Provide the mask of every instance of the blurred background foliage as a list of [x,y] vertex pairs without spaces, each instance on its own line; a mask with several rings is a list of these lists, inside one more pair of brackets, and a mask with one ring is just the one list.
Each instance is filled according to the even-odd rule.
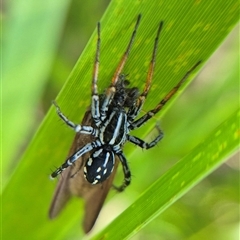
[[[51,103],[61,89],[95,28],[96,24],[103,14],[110,1],[106,0],[98,1],[73,1],[51,1],[52,5],[62,9],[58,16],[53,15],[52,30],[45,34],[53,34],[53,40],[46,52],[45,59],[40,61],[38,69],[31,69],[31,64],[34,59],[29,52],[27,64],[25,58],[15,60],[26,64],[27,70],[23,70],[23,63],[18,65],[20,70],[9,74],[7,70],[11,65],[4,66],[3,77],[8,78],[19,79],[18,83],[9,81],[2,84],[3,92],[3,134],[2,159],[6,159],[2,167],[3,173],[3,187],[8,181],[17,165],[20,158],[48,110]],[[102,222],[111,221],[112,216],[121,212],[147,187],[160,175],[176,162],[198,143],[203,140],[205,135],[212,131],[213,127],[219,124],[239,107],[239,26],[237,26],[214,54],[198,76],[165,114],[160,123],[166,135],[161,144],[146,154],[146,161],[140,163],[137,159],[142,150],[137,149],[131,156],[130,168],[134,170],[133,182],[130,191],[125,194],[118,195],[111,193],[112,200],[104,208],[96,227]],[[189,239],[193,240],[204,239],[238,239],[239,235],[239,154],[235,154],[224,164],[206,178],[172,206],[133,237],[133,239]],[[6,21],[3,30],[7,32],[9,13],[14,16],[17,8],[22,7],[26,13],[32,9],[25,6],[25,1],[17,1],[18,5],[10,1],[3,3],[2,16]],[[25,82],[25,88],[31,89],[30,93],[23,91],[21,87],[21,79],[27,71],[29,75],[29,83]],[[179,145],[181,138],[180,132],[185,132],[190,138],[189,145]],[[6,42],[21,37],[20,32],[13,36],[8,32],[2,46],[7,46]],[[3,51],[17,53],[21,57],[21,46],[16,45],[13,49],[3,49]],[[17,132],[11,132],[11,126],[20,122],[24,122],[23,127]],[[78,222],[71,227],[74,233],[65,239],[74,239],[76,228],[80,228]],[[36,21],[43,20],[37,18],[37,12],[41,10],[41,3],[34,7]],[[153,161],[161,153],[161,162],[154,162],[154,168],[159,171],[152,171]],[[39,79],[31,79],[31,74],[37,70]],[[199,122],[197,130],[193,122],[196,118]],[[62,21],[62,24],[54,25],[54,21]],[[30,48],[31,42],[26,42],[26,48]],[[40,41],[44,36],[35,36]],[[20,25],[23,17],[18,16]],[[171,149],[167,146],[171,140]],[[21,32],[29,30],[20,28]],[[146,172],[153,172],[146,176]],[[17,94],[20,88],[21,94]]]

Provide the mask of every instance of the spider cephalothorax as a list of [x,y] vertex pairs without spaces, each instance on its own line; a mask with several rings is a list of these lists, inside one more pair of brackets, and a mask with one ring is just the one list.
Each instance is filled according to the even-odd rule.
[[162,131],[158,127],[159,135],[150,143],[145,142],[137,137],[130,135],[131,131],[140,127],[162,109],[165,104],[176,92],[188,76],[200,63],[200,61],[191,68],[174,88],[159,102],[155,108],[149,111],[141,117],[136,120],[148,94],[153,76],[158,42],[160,33],[164,22],[160,22],[156,37],[151,61],[149,67],[146,83],[142,93],[135,87],[131,88],[127,88],[128,82],[125,75],[121,73],[131,49],[140,21],[142,15],[139,15],[132,36],[125,52],[115,72],[110,85],[103,94],[99,95],[97,86],[99,62],[100,40],[100,23],[98,23],[98,36],[93,78],[92,81],[92,92],[91,115],[94,126],[84,126],[71,122],[60,110],[56,103],[54,104],[60,117],[64,122],[78,133],[85,134],[91,134],[95,139],[82,147],[71,156],[55,171],[50,176],[54,178],[71,165],[87,152],[92,152],[84,167],[84,175],[88,182],[95,184],[105,181],[110,175],[114,168],[116,154],[122,165],[124,174],[124,181],[122,185],[116,189],[120,191],[124,190],[130,183],[131,179],[131,174],[125,157],[122,150],[123,145],[127,141],[146,149],[153,147],[162,139],[163,135]]
[[134,106],[136,103],[136,101],[140,94],[138,87],[128,88],[126,87],[130,84],[129,80],[126,79],[126,75],[122,74],[120,74],[119,77],[119,79],[116,85],[116,92],[115,92],[113,100],[110,106],[111,107],[117,106],[115,107],[121,106],[125,108],[128,108]]

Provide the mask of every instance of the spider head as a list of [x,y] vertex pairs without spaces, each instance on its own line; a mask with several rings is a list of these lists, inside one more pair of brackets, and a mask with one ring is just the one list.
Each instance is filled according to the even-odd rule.
[[127,87],[130,83],[126,78],[127,75],[123,74],[119,74],[119,79],[116,85],[116,94],[115,92],[113,103],[115,103],[117,106],[130,107],[134,104],[139,95],[139,89],[136,87],[131,88],[127,88]]
[[92,153],[90,157],[87,161],[84,168],[84,175],[88,182],[92,184],[96,184],[100,183],[104,181],[109,177],[112,172],[114,168],[115,160],[114,153],[111,151],[107,150],[103,148],[100,148]]

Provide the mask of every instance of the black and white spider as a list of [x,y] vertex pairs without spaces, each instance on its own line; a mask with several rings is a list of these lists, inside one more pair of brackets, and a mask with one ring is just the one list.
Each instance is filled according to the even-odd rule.
[[139,15],[131,38],[126,50],[115,72],[110,85],[106,90],[104,94],[99,95],[97,86],[99,63],[100,41],[100,23],[97,24],[98,35],[93,77],[92,82],[92,92],[91,113],[94,126],[83,126],[72,122],[62,113],[58,105],[54,101],[53,103],[57,109],[57,113],[62,120],[77,133],[94,135],[95,140],[82,147],[71,156],[58,168],[51,174],[51,178],[55,178],[87,152],[92,152],[84,167],[84,175],[88,182],[92,184],[97,184],[106,180],[113,171],[115,163],[115,155],[117,155],[122,165],[124,174],[124,182],[117,190],[122,191],[131,183],[131,173],[128,166],[126,158],[123,153],[122,148],[125,142],[128,141],[142,148],[148,149],[155,146],[163,137],[162,131],[158,128],[159,134],[153,141],[149,143],[145,142],[137,137],[130,135],[131,131],[140,127],[161,110],[166,103],[176,92],[188,76],[200,63],[200,61],[191,68],[180,81],[158,104],[155,108],[149,111],[144,115],[136,120],[148,94],[153,76],[158,42],[163,23],[161,21],[158,29],[151,60],[148,71],[146,83],[142,93],[140,94],[138,88],[127,88],[124,86],[128,83],[125,78],[126,76],[122,74],[122,70],[125,64],[129,54],[141,19],[141,15]]

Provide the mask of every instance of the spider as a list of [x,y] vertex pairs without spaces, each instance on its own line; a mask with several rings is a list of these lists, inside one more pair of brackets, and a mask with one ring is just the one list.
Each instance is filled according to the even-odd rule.
[[[114,185],[112,184],[119,162],[118,158],[116,156],[116,163],[113,171],[108,179],[101,184],[95,185],[90,184],[85,178],[83,169],[91,153],[89,152],[80,157],[74,164],[71,168],[67,168],[62,174],[62,176],[59,180],[51,203],[49,211],[49,215],[50,219],[55,218],[60,212],[68,201],[73,195],[83,198],[85,201],[85,211],[83,219],[83,229],[85,233],[88,233],[92,228],[98,216],[107,195],[110,189]],[[113,101],[118,101],[119,98],[125,97],[124,107],[129,107],[135,101],[139,94],[139,90],[135,87],[131,88],[127,88],[129,81],[125,79],[128,76],[121,74],[119,80],[116,86],[116,92]],[[79,149],[85,145],[85,144],[94,140],[94,136],[80,133],[76,133],[76,134],[69,152],[68,156],[72,155]],[[95,127],[91,115],[90,106],[85,113],[81,124]],[[100,99],[104,99],[104,94],[100,95]]]
[[54,102],[57,113],[64,122],[77,133],[93,135],[94,140],[88,143],[79,149],[72,155],[58,168],[51,174],[51,178],[55,178],[87,152],[91,152],[90,156],[86,162],[84,169],[84,175],[87,181],[92,184],[98,184],[103,182],[110,176],[114,169],[115,163],[115,154],[122,164],[124,179],[122,186],[115,187],[118,191],[122,191],[131,183],[131,173],[125,156],[122,150],[123,145],[128,141],[142,148],[147,149],[154,147],[163,137],[163,131],[157,126],[158,135],[154,140],[148,143],[135,136],[130,135],[131,131],[140,127],[161,110],[163,107],[177,91],[182,84],[201,62],[197,62],[183,77],[175,87],[159,102],[155,108],[149,111],[141,117],[136,119],[140,112],[147,97],[149,91],[153,76],[160,33],[163,26],[163,21],[160,22],[155,40],[152,56],[147,75],[145,87],[140,95],[138,88],[126,88],[129,82],[126,79],[126,75],[122,74],[122,70],[128,57],[132,46],[140,23],[141,15],[138,15],[134,30],[125,52],[114,74],[110,85],[103,94],[99,95],[97,82],[98,78],[100,43],[100,22],[97,26],[97,32],[98,36],[93,75],[91,87],[92,94],[91,99],[91,115],[94,126],[86,126],[74,123],[67,118],[61,111],[59,106]]

